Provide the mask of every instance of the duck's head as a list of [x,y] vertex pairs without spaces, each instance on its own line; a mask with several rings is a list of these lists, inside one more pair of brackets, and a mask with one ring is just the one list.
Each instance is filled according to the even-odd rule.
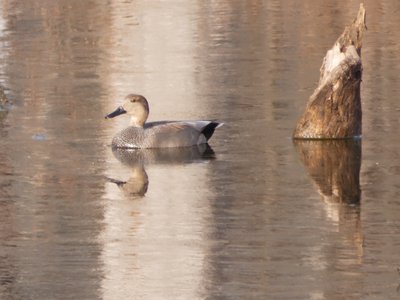
[[149,106],[147,101],[144,96],[134,94],[130,94],[125,97],[125,101],[123,105],[118,107],[115,111],[105,116],[106,119],[115,117],[122,114],[127,114],[131,116],[131,126],[138,126],[143,127],[148,117],[149,113]]

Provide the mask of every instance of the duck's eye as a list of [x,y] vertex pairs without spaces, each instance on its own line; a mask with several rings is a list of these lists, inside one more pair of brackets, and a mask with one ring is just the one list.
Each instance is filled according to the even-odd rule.
[[131,99],[132,104],[133,103],[137,101],[136,100],[138,99],[135,98]]

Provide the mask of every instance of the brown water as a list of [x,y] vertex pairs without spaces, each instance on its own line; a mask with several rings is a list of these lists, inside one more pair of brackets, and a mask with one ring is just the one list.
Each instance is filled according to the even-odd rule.
[[[397,0],[366,1],[368,31],[365,37],[363,51],[364,75],[362,87],[363,111],[363,137],[361,141],[333,142],[291,142],[292,131],[317,83],[322,58],[346,25],[355,17],[360,1],[287,1],[30,1],[1,0],[0,5],[0,83],[14,104],[8,114],[2,113],[0,127],[0,299],[399,299],[400,279],[397,269],[400,265],[400,147],[398,140],[400,80],[400,4]],[[144,94],[151,103],[151,120],[212,118],[225,122],[211,141],[212,149],[192,149],[165,151],[113,152],[109,146],[113,133],[127,125],[124,117],[104,121],[104,115],[120,105],[124,96],[132,92]]]

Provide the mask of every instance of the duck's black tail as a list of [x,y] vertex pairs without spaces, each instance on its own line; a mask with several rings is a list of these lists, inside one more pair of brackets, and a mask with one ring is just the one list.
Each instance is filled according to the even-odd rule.
[[223,123],[215,122],[216,121],[211,121],[210,123],[203,128],[201,133],[205,136],[207,141],[211,138],[216,128],[217,128],[223,125]]

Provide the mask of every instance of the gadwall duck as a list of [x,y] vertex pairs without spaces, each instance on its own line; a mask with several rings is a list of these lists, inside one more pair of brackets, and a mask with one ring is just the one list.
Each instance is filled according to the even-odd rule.
[[185,147],[207,143],[213,134],[215,129],[224,124],[214,121],[166,121],[150,122],[146,123],[149,113],[149,106],[147,100],[141,95],[130,94],[126,96],[125,103],[110,114],[106,115],[106,119],[115,117],[125,113],[131,116],[130,126],[117,133],[112,140],[112,146],[116,148],[155,148],[178,147]]

